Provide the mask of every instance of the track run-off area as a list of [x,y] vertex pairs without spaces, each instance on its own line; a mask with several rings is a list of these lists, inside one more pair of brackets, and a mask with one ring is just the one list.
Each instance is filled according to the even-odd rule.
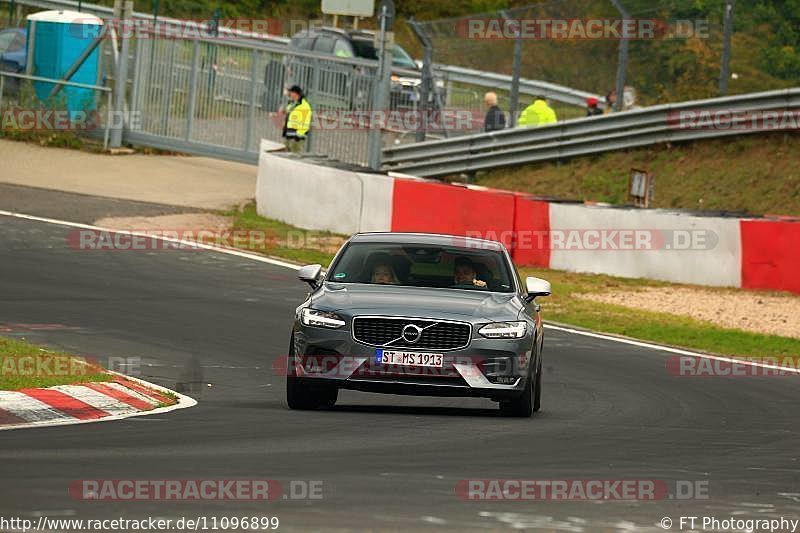
[[[662,520],[690,516],[750,519],[800,518],[800,471],[797,418],[798,376],[696,377],[669,372],[671,362],[682,352],[555,327],[545,329],[543,410],[531,419],[501,419],[495,403],[480,399],[405,397],[343,391],[334,409],[311,412],[289,411],[284,404],[284,376],[276,370],[286,353],[294,310],[308,292],[291,265],[243,253],[204,249],[133,251],[88,251],[69,246],[70,232],[80,225],[1,212],[0,217],[0,324],[46,324],[54,326],[21,333],[26,339],[101,360],[129,361],[131,375],[192,396],[199,405],[170,413],[90,424],[0,432],[0,460],[3,476],[0,516],[75,518],[279,517],[280,529],[491,530],[511,527],[552,531],[662,531]],[[238,499],[167,500],[87,499],[69,489],[83,480],[242,480],[277,480],[282,492],[271,501]],[[552,498],[497,501],[465,498],[462,488],[472,480],[524,480],[549,481],[593,480],[650,482],[667,489],[652,501],[607,499],[561,501]],[[543,317],[547,320],[547,300],[542,300]]]

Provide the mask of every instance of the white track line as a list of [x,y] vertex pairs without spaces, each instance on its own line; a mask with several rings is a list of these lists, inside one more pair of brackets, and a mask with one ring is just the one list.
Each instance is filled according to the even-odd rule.
[[740,359],[732,357],[719,356],[695,352],[677,348],[650,343],[592,332],[579,330],[555,325],[545,324],[545,328],[593,338],[601,339],[648,349],[688,356],[739,364],[743,364],[761,368],[784,371],[789,373],[800,374],[800,368],[789,367],[745,359]]
[[47,223],[75,228],[95,230],[128,235],[159,239],[163,241],[187,246],[205,250],[224,253],[257,261],[295,270],[299,270],[301,266],[228,247],[211,245],[191,240],[179,239],[133,231],[123,230],[119,230],[72,222],[0,210],[0,216],[5,216]]
[[[169,238],[157,235],[147,235],[135,232],[114,230],[96,226],[0,210],[0,216],[6,216],[71,227],[112,232],[160,239],[164,241],[197,247],[201,249],[223,253],[295,270],[301,269],[298,265],[226,247],[213,246],[193,241]],[[629,339],[603,334],[546,324],[546,328],[583,336],[636,346],[647,349],[694,357],[748,365],[767,369],[782,370],[792,373],[800,374],[800,369],[736,358],[712,355]],[[151,387],[155,384],[147,384]]]

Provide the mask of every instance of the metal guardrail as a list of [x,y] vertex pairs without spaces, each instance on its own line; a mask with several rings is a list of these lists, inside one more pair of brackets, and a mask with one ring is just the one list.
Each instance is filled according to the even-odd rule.
[[104,127],[104,150],[108,147],[110,128],[112,121],[112,104],[111,106],[112,91],[110,87],[54,79],[43,77],[10,72],[0,70],[0,110],[3,109],[3,104],[5,93],[5,78],[8,77],[36,82],[42,82],[56,84],[64,86],[72,87],[97,91],[101,93],[106,93],[107,99],[107,118]]
[[[448,65],[437,64],[433,67],[435,75],[451,81],[484,87],[490,89],[510,91],[512,86],[512,76]],[[542,95],[550,99],[564,103],[581,107],[585,107],[587,98],[594,97],[599,100],[599,107],[603,108],[605,104],[602,96],[596,94],[538,80],[520,79],[520,94],[531,96]]]
[[383,151],[385,169],[427,177],[433,177],[571,157],[663,143],[722,137],[760,131],[726,128],[724,122],[711,129],[681,127],[679,116],[680,112],[757,112],[773,110],[800,110],[800,88],[789,89],[662,105],[608,115],[573,120],[537,128],[519,128],[388,148]]

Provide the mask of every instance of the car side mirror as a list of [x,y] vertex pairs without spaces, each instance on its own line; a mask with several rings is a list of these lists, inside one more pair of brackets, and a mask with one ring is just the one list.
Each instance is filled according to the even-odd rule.
[[314,264],[310,265],[307,265],[301,268],[298,272],[298,278],[303,281],[309,284],[313,289],[317,289],[319,286],[319,281],[322,270],[322,266],[319,264]]
[[551,284],[546,280],[534,277],[526,277],[526,288],[527,292],[526,301],[529,302],[533,301],[536,297],[543,296],[547,296],[551,295]]

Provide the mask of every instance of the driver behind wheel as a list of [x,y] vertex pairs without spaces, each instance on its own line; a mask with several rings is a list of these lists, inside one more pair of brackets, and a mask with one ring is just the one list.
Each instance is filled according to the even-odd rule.
[[487,287],[487,282],[477,279],[476,269],[472,261],[466,257],[459,257],[455,259],[454,280],[454,285],[473,285],[477,287]]

